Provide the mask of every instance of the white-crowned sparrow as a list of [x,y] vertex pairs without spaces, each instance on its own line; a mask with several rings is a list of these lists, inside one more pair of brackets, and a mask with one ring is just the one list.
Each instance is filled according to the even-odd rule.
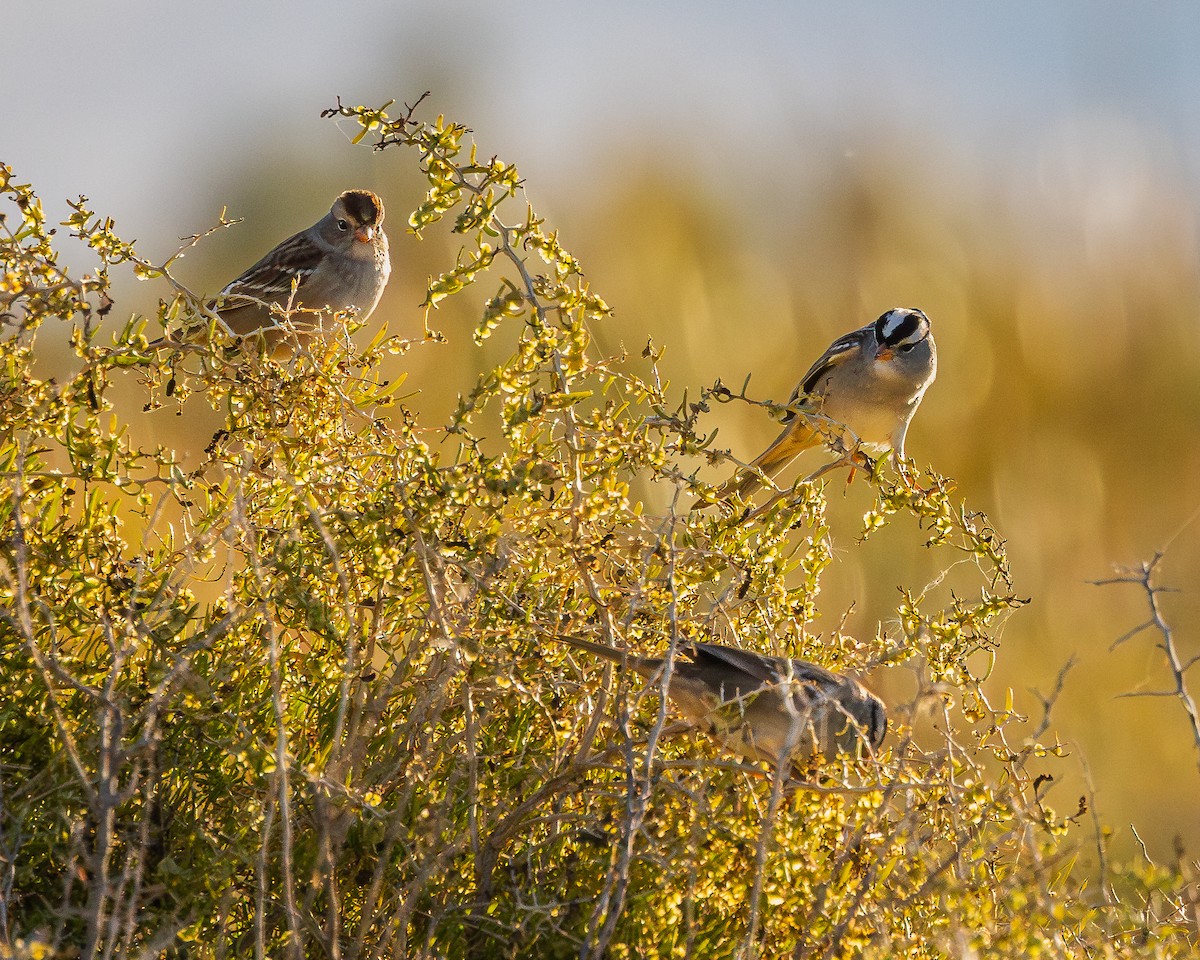
[[927,316],[918,309],[891,309],[872,323],[837,338],[809,370],[790,396],[784,430],[761,455],[718,491],[718,498],[748,494],[767,477],[773,477],[801,452],[823,442],[853,452],[858,444],[870,450],[890,450],[901,475],[906,430],[925,392],[936,376],[936,348]]
[[[222,290],[213,307],[233,333],[242,336],[263,335],[272,349],[279,349],[288,339],[289,330],[300,342],[317,334],[331,322],[329,312],[357,308],[359,318],[366,319],[377,305],[390,276],[389,244],[382,227],[385,209],[380,198],[369,190],[348,190],[336,198],[328,214],[311,226],[280,243]],[[290,314],[286,322],[271,306],[278,305]]]
[[[827,758],[877,750],[885,737],[887,722],[885,704],[855,679],[838,674],[806,661],[766,656],[726,646],[706,643],[685,643],[678,649],[690,659],[675,659],[668,686],[668,696],[687,718],[702,727],[721,747],[734,755],[785,769],[818,753]],[[626,666],[648,679],[661,675],[665,665],[664,658],[646,657],[624,650],[565,635],[553,635],[555,639]]]

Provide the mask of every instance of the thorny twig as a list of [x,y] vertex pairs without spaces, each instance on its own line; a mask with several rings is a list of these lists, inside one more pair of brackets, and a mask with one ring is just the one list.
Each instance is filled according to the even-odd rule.
[[1174,684],[1173,688],[1161,691],[1138,691],[1127,693],[1122,696],[1167,696],[1179,699],[1187,715],[1197,753],[1197,769],[1200,770],[1200,712],[1186,682],[1186,672],[1200,660],[1200,656],[1194,656],[1185,661],[1181,657],[1171,628],[1162,613],[1159,597],[1162,593],[1171,592],[1171,588],[1161,586],[1154,580],[1157,569],[1165,554],[1158,550],[1150,561],[1143,561],[1137,566],[1120,570],[1116,576],[1104,580],[1092,581],[1093,585],[1136,584],[1144,591],[1150,614],[1146,621],[1128,631],[1111,644],[1110,652],[1128,640],[1147,630],[1156,630],[1160,638],[1155,645],[1164,653]]

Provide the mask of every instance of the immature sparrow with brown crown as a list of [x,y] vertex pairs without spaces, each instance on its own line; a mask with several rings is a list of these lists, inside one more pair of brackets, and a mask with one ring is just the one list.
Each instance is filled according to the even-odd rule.
[[[855,679],[841,675],[807,661],[767,656],[722,645],[695,642],[680,644],[679,651],[690,659],[674,660],[667,695],[687,718],[701,726],[723,749],[737,756],[790,770],[791,765],[819,754],[826,758],[878,751],[886,733],[887,719],[884,702]],[[665,658],[642,656],[623,649],[563,635],[552,638],[626,666],[650,680],[665,670]]]
[[928,317],[918,309],[897,308],[888,311],[872,323],[837,338],[808,371],[790,396],[784,430],[761,455],[718,490],[720,500],[737,494],[744,497],[769,477],[773,477],[801,452],[824,442],[850,451],[860,444],[871,450],[890,450],[898,470],[907,482],[903,465],[905,435],[914,413],[936,375],[936,348]]
[[[390,276],[389,244],[382,227],[385,209],[380,198],[369,190],[348,190],[336,198],[328,214],[310,227],[286,239],[222,290],[212,307],[235,335],[262,335],[273,350],[286,349],[289,329],[300,343],[327,328],[330,318],[320,312],[357,308],[359,318],[366,319],[376,307]],[[274,304],[291,313],[286,326],[280,324],[283,318],[271,309]],[[169,342],[160,339],[152,347]],[[194,339],[185,332],[183,340]]]

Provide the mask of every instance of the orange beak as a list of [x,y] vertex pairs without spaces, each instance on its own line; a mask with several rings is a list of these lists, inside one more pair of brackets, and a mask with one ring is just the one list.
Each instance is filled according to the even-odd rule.
[[884,347],[880,347],[877,351],[875,359],[878,362],[887,362],[892,360],[894,356],[894,352],[890,348]]
[[370,242],[374,240],[376,227],[372,226],[367,226],[356,229],[355,234],[355,239],[360,242]]

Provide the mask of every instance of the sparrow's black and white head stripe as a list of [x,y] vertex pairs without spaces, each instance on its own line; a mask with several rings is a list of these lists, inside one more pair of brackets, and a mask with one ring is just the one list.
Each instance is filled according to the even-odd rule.
[[358,225],[367,226],[382,224],[384,217],[383,205],[379,198],[372,192],[365,190],[351,190],[343,193],[338,199],[343,209]]
[[929,332],[929,320],[923,312],[915,309],[897,308],[884,313],[875,321],[874,332],[877,343],[884,347],[895,348],[917,343],[926,338]]
[[869,719],[867,733],[868,741],[873,749],[878,750],[882,744],[887,732],[888,722],[885,706],[876,698],[868,698],[868,705]]

